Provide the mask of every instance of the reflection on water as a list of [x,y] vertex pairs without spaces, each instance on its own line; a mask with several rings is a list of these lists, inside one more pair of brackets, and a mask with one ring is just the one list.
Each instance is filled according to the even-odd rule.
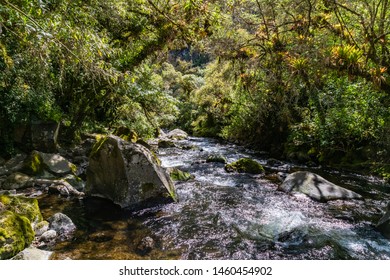
[[[214,140],[202,138],[193,138],[181,141],[178,145],[193,146],[191,150],[172,148],[161,150],[159,155],[164,167],[178,167],[194,175],[196,179],[176,184],[180,202],[134,212],[124,211],[105,201],[94,199],[67,201],[54,196],[48,196],[39,202],[45,219],[56,212],[63,212],[72,218],[78,229],[72,240],[58,244],[54,249],[56,259],[257,259],[390,259],[390,242],[382,237],[374,228],[390,195],[390,187],[377,179],[353,174],[346,174],[334,171],[314,170],[319,174],[334,182],[363,195],[366,199],[354,201],[334,201],[326,203],[315,202],[303,195],[290,195],[276,191],[277,184],[266,179],[261,175],[236,174],[226,173],[222,163],[206,163],[204,159],[213,154],[220,154],[226,157],[229,163],[242,157],[251,157],[266,165],[266,158],[254,157],[254,153],[233,145],[221,144]],[[272,172],[306,169],[302,166],[281,163],[275,166],[265,166]]]

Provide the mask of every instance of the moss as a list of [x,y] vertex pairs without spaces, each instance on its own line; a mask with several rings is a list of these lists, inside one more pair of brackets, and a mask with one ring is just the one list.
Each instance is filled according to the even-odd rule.
[[24,216],[15,213],[7,210],[2,213],[0,220],[0,259],[8,259],[12,257],[22,250],[26,247],[30,245],[35,236],[35,235],[30,222],[28,218]]
[[213,162],[226,164],[227,163],[227,159],[224,156],[220,155],[212,155],[207,158],[206,162]]
[[156,164],[159,166],[161,166],[161,161],[158,157],[155,152],[151,151],[150,151],[155,161],[155,165]]
[[33,176],[41,174],[44,172],[44,168],[43,159],[42,160],[40,153],[34,150],[24,163],[24,165],[22,171],[23,172],[29,175]]
[[249,158],[242,158],[237,161],[232,163],[225,166],[225,170],[228,172],[251,173],[249,174],[260,174],[264,172],[264,169],[261,164],[260,164],[254,160]]
[[31,198],[2,195],[0,195],[0,202],[4,205],[5,209],[13,212],[20,215],[24,216],[29,219],[30,223],[37,223],[43,220],[39,207],[37,199]]
[[153,183],[145,183],[141,185],[141,197],[144,198],[148,198],[152,195],[149,194],[152,193],[156,187]]
[[170,170],[170,178],[174,181],[187,181],[194,178],[194,176],[187,172],[185,172],[179,169],[175,168],[174,168]]
[[106,135],[97,134],[95,138],[96,139],[96,143],[93,146],[90,155],[90,157],[93,157],[101,148],[108,138],[108,136]]

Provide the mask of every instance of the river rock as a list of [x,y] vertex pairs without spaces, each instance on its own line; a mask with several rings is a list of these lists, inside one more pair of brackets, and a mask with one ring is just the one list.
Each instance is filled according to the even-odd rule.
[[0,260],[4,259],[8,259],[12,257],[22,250],[26,247],[30,245],[34,238],[34,232],[32,228],[31,223],[28,218],[22,215],[17,214],[13,212],[7,210],[0,213]]
[[43,220],[39,209],[37,200],[29,198],[0,195],[0,202],[2,206],[0,212],[0,259],[6,259],[11,258],[26,247],[30,245],[34,238],[35,234],[33,230],[33,225]]
[[165,201],[168,197],[169,201],[176,200],[176,196],[174,186],[166,171],[160,166],[156,156],[147,149],[141,145],[125,141],[118,137],[111,135],[101,139],[96,144],[92,152],[87,173],[86,194],[106,198],[123,207],[128,207],[138,205],[145,201],[156,199]]
[[24,163],[24,167],[23,169],[27,174],[32,175],[40,175],[44,174],[48,172],[53,176],[63,176],[69,174],[75,174],[77,170],[77,167],[59,154],[52,154],[44,153],[37,151],[33,151]]
[[167,170],[170,175],[170,178],[174,181],[187,181],[195,178],[195,176],[190,174],[190,173],[183,171],[177,168],[168,168]]
[[228,172],[251,173],[249,174],[259,174],[264,173],[264,169],[262,165],[256,161],[252,159],[248,158],[242,158],[232,163],[225,166],[225,170]]
[[278,187],[278,190],[283,191],[287,193],[294,192],[299,192],[304,194],[310,197],[315,200],[325,202],[330,200],[347,199],[362,199],[361,195],[358,194],[352,191],[336,185],[328,181],[322,177],[316,174],[309,172],[303,171],[299,171],[291,174],[287,176],[283,183]]
[[29,176],[25,174],[18,172],[17,172],[8,176],[4,182],[2,184],[1,188],[5,190],[20,189],[26,187],[31,180],[32,178]]
[[166,137],[173,140],[181,140],[186,139],[188,138],[188,134],[184,131],[180,129],[174,129],[166,134]]
[[47,221],[42,221],[38,223],[34,226],[35,235],[38,236],[40,236],[47,231],[48,231],[49,227],[49,222]]
[[29,247],[20,252],[15,256],[11,259],[14,260],[49,260],[53,253],[54,252],[38,249],[39,248]]
[[39,241],[47,243],[50,242],[54,241],[57,237],[57,232],[54,230],[49,230],[45,232],[39,237]]
[[49,228],[49,232],[50,230],[54,230],[62,240],[65,240],[72,236],[72,235],[76,229],[76,227],[72,220],[66,215],[62,213],[57,213],[48,219],[48,220],[50,224]]
[[390,202],[387,207],[387,210],[384,215],[379,221],[377,224],[377,229],[386,237],[390,239]]
[[216,155],[212,155],[208,156],[208,159],[207,157],[206,162],[213,162],[226,164],[227,163],[227,159],[223,155],[217,154]]

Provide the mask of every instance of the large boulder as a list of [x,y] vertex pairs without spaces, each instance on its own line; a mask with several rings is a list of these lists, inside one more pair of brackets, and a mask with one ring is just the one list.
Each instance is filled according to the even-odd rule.
[[384,215],[379,221],[377,225],[377,229],[386,237],[390,239],[390,202],[387,207],[387,210]]
[[20,147],[24,150],[38,150],[43,152],[52,153],[58,151],[58,134],[60,125],[56,122],[35,121],[29,124],[17,127],[14,131],[14,142]]
[[315,200],[325,202],[325,201],[343,199],[362,199],[361,195],[330,182],[318,175],[310,172],[302,171],[298,171],[300,172],[295,172],[287,176],[283,183],[277,189],[288,193],[293,192],[299,192],[304,194],[310,197]]
[[157,199],[163,199],[176,200],[176,196],[174,186],[166,171],[160,165],[156,156],[147,149],[141,145],[125,141],[118,137],[110,135],[100,139],[95,145],[91,152],[87,176],[86,194],[106,198],[123,207],[135,206],[145,201]]

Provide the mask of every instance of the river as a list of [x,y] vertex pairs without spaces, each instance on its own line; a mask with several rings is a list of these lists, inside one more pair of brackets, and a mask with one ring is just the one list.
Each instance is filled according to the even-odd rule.
[[[60,211],[70,216],[78,228],[72,240],[60,242],[54,249],[54,259],[250,259],[390,259],[390,240],[385,239],[375,228],[375,223],[379,220],[390,197],[390,186],[377,178],[321,168],[311,168],[273,160],[268,160],[266,156],[233,144],[221,143],[214,139],[189,137],[189,139],[178,141],[177,145],[187,149],[175,148],[160,149],[159,154],[163,167],[177,167],[194,175],[195,179],[184,182],[176,183],[179,202],[135,211],[125,211],[105,201],[96,199],[68,200],[57,196],[49,195],[39,200],[43,215],[46,219],[54,213]],[[361,194],[365,199],[349,201],[333,201],[325,203],[316,202],[303,195],[290,195],[276,190],[278,183],[268,176],[231,173],[225,172],[223,163],[208,163],[204,160],[210,155],[216,154],[225,156],[229,163],[243,157],[250,157],[263,164],[269,174],[280,172],[288,173],[297,170],[310,170],[337,184]]]

